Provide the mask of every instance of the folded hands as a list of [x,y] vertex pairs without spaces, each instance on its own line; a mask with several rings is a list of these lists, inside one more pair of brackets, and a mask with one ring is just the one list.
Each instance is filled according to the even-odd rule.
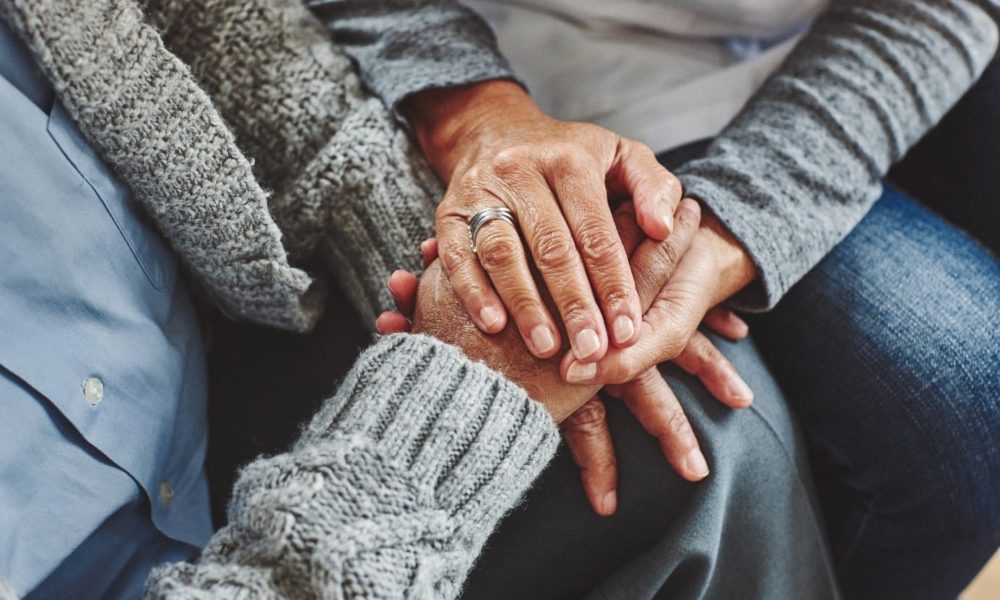
[[[460,347],[473,359],[484,361],[523,387],[546,406],[561,429],[581,472],[586,494],[596,512],[607,516],[616,510],[616,460],[599,390],[621,399],[662,446],[665,456],[681,476],[694,482],[708,476],[709,468],[680,404],[655,366],[668,360],[698,377],[718,400],[735,409],[751,405],[752,393],[730,363],[698,329],[700,323],[733,340],[746,336],[746,324],[720,303],[754,279],[754,267],[742,247],[710,213],[703,214],[698,202],[682,196],[679,181],[657,162],[649,148],[591,125],[559,122],[542,114],[518,85],[506,82],[489,82],[465,89],[426,93],[404,107],[429,161],[449,187],[437,216],[437,238],[422,245],[426,269],[421,279],[399,270],[388,282],[400,312],[382,314],[377,325],[383,333],[411,330],[429,334]],[[478,209],[502,205],[516,214],[521,232],[502,221],[486,223],[477,239],[477,254],[469,247],[468,220]]]

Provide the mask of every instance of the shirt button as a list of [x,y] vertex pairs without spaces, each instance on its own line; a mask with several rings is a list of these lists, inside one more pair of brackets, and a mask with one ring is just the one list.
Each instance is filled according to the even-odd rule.
[[83,391],[85,399],[92,407],[102,403],[104,390],[102,381],[98,378],[94,377],[89,377],[83,383]]
[[167,481],[162,481],[160,488],[160,497],[161,501],[165,507],[169,506],[173,496],[173,491],[170,485]]

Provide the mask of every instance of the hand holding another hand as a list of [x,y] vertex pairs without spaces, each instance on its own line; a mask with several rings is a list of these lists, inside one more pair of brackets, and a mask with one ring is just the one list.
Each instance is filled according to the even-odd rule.
[[[615,511],[616,464],[602,400],[594,396],[601,384],[571,385],[559,378],[557,361],[538,359],[527,354],[511,327],[491,337],[484,335],[470,322],[436,262],[436,244],[432,239],[422,246],[428,268],[420,285],[420,297],[417,301],[417,279],[411,274],[396,271],[390,279],[390,287],[402,313],[414,316],[414,329],[428,333],[463,348],[470,357],[484,361],[527,389],[534,398],[544,403],[562,427],[570,449],[581,468],[585,490],[597,513],[608,515]],[[625,385],[615,386],[609,391],[622,398],[648,431],[658,438],[669,461],[681,475],[693,482],[707,475],[707,466],[678,400],[654,367],[646,370]],[[677,212],[677,231],[665,242],[643,241],[628,203],[615,214],[623,242],[633,256],[645,260],[645,269],[634,270],[644,305],[648,305],[698,232],[698,204],[687,200]],[[743,383],[740,394],[731,393],[733,379],[742,384],[731,365],[702,334],[695,334],[675,362],[699,377],[720,400],[736,408],[750,404],[749,391]],[[725,309],[714,309],[705,321],[722,334],[735,339],[746,335],[746,325]],[[384,313],[377,324],[383,333],[409,330],[410,324],[401,313]]]
[[[625,348],[637,342],[642,311],[626,253],[617,234],[609,205],[609,194],[626,196],[634,200],[639,226],[651,239],[664,240],[674,227],[673,214],[682,194],[679,181],[657,162],[649,148],[594,125],[559,121],[543,114],[520,86],[502,80],[458,88],[425,91],[410,98],[403,106],[426,157],[449,188],[437,211],[436,228],[442,266],[459,300],[480,331],[495,333],[505,329],[509,311],[528,349],[538,358],[552,358],[567,342],[577,360],[588,364],[603,357],[610,347]],[[515,228],[498,220],[484,225],[476,239],[477,253],[470,250],[469,221],[479,210],[499,207],[509,209],[516,217],[524,243]],[[532,268],[537,269],[540,281],[533,276]]]

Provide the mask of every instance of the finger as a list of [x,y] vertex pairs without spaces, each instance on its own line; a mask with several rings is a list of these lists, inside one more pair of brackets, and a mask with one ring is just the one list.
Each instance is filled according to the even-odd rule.
[[744,339],[749,334],[749,326],[745,321],[729,308],[718,304],[717,306],[708,311],[703,321],[704,324],[716,333],[731,340],[736,341]]
[[438,251],[442,266],[454,291],[472,320],[480,330],[486,333],[497,333],[506,326],[507,313],[498,295],[489,281],[476,256],[470,248],[468,234],[468,215],[462,215],[440,207],[437,222]]
[[398,310],[405,316],[410,317],[413,313],[416,299],[417,289],[419,282],[418,278],[410,272],[403,270],[396,270],[390,276],[388,280],[388,287]]
[[430,238],[421,243],[420,247],[423,266],[425,269],[438,258],[438,253],[437,238]]
[[700,224],[701,214],[700,204],[691,199],[685,199],[678,205],[675,215],[674,230],[671,236],[664,241],[659,241],[651,239],[641,242],[634,252],[631,261],[634,277],[642,308],[645,311],[651,306],[652,302],[669,280],[681,259],[693,240]]
[[646,236],[639,227],[636,221],[636,215],[633,201],[626,201],[616,208],[613,215],[618,234],[627,255],[631,257],[635,250]]
[[381,334],[386,335],[396,333],[404,333],[410,331],[410,324],[406,317],[397,312],[386,311],[379,315],[376,321],[376,330]]
[[708,465],[688,420],[678,400],[657,369],[653,368],[646,371],[637,379],[620,387],[621,398],[649,434],[657,438],[665,455],[678,474],[690,481],[698,481],[706,477],[709,473]]
[[565,218],[545,181],[540,176],[537,181],[522,177],[517,190],[510,189],[510,203],[520,208],[517,212],[521,227],[535,265],[542,278],[565,328],[572,352],[580,361],[589,362],[598,360],[607,352],[608,338],[601,312],[596,303],[592,287]]
[[706,387],[712,395],[724,404],[733,408],[746,408],[753,402],[753,394],[750,388],[740,376],[733,365],[715,346],[707,337],[700,332],[696,332],[678,357],[673,360],[681,369],[697,377]]
[[581,407],[562,423],[561,429],[575,462],[581,471],[581,478],[585,493],[592,507],[599,515],[610,516],[615,512],[617,505],[616,489],[617,485],[617,464],[604,405],[596,396]]
[[622,140],[613,172],[617,183],[634,201],[639,226],[646,235],[656,240],[664,240],[670,235],[674,227],[674,212],[682,197],[682,186],[679,180],[656,160],[655,154],[645,145],[631,140]]
[[[612,350],[598,363],[584,363],[569,352],[563,357],[560,368],[563,379],[569,383],[622,383],[632,380],[640,373],[660,362],[676,357],[683,347],[682,342],[688,338],[676,339],[670,335],[680,335],[674,322],[666,321],[662,310],[652,315],[660,320],[649,324],[650,315],[647,311],[640,326],[639,342],[626,348]],[[666,241],[646,240],[641,242],[633,254],[631,262],[637,288],[643,309],[647,309],[664,290],[666,284],[695,237],[700,221],[700,208],[696,201],[685,198],[678,207],[675,231]],[[689,326],[691,333],[696,328],[697,322]],[[697,298],[687,298],[689,303]]]
[[[568,354],[561,360],[560,371],[565,382],[576,384],[621,384],[636,378],[642,372],[659,363],[676,358],[684,349],[709,307],[720,301],[711,295],[714,284],[712,279],[711,260],[706,260],[705,254],[685,254],[686,249],[672,250],[671,243],[687,243],[684,238],[695,236],[684,233],[686,217],[678,220],[678,227],[666,242],[656,242],[649,246],[653,252],[642,257],[644,265],[660,263],[659,270],[665,270],[672,279],[661,288],[644,316],[640,329],[639,342],[627,348],[613,348],[597,363],[583,363]],[[635,255],[638,259],[648,241],[643,243]],[[640,286],[640,295],[649,293]],[[633,260],[635,269],[639,260]]]
[[639,302],[627,255],[609,207],[604,177],[596,166],[564,156],[550,164],[549,179],[574,240],[613,343],[620,348],[635,343],[641,315]]
[[529,350],[538,358],[549,358],[559,351],[561,340],[554,320],[542,298],[528,264],[528,258],[516,229],[508,223],[500,220],[494,220],[483,225],[479,230],[476,241],[478,258],[508,310]]

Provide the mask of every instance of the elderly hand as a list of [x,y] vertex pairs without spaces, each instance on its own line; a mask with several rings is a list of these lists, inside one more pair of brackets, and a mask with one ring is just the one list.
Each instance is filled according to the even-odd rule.
[[[568,445],[580,469],[585,491],[596,512],[603,515],[613,514],[616,506],[616,460],[601,398],[593,397],[596,386],[578,388],[549,409],[561,426]],[[696,481],[707,475],[708,467],[679,402],[654,367],[643,373],[633,381],[610,390],[624,401],[651,435],[657,437],[670,463],[686,479]],[[683,368],[696,375],[722,402],[734,407],[748,406],[751,398],[749,390],[729,363],[703,335],[697,334],[676,362]],[[510,342],[513,334],[508,329],[503,334],[505,346],[494,354],[466,349],[472,355],[498,368],[528,389],[536,399],[566,392],[548,371],[553,361],[537,361],[526,355],[519,344]],[[688,200],[678,212],[678,234],[665,243],[646,242],[646,255],[660,257],[659,268],[637,273],[637,279],[647,296],[643,302],[647,305],[672,268],[671,257],[680,255],[697,228],[698,216],[697,205]],[[398,270],[389,278],[389,286],[401,313],[383,313],[376,324],[381,333],[390,333],[410,330],[406,315],[413,315],[418,282],[416,276]],[[454,296],[443,295],[425,296],[420,302],[430,302],[435,313],[442,313],[436,335],[466,348],[470,337],[478,339],[471,346],[491,343],[464,319],[443,318],[457,306]],[[718,308],[709,313],[705,323],[723,335],[735,339],[747,335],[746,324],[727,310]],[[624,242],[630,251],[640,246],[641,233],[634,227],[634,217],[627,203],[615,215]],[[420,287],[436,289],[442,286],[440,270],[432,265]],[[428,240],[421,247],[426,266],[437,258],[436,241]],[[541,376],[540,380],[530,383],[523,382],[524,374]],[[587,402],[564,421],[563,417],[583,400]],[[651,245],[662,250],[655,256],[649,252]],[[733,380],[740,392],[733,395]]]
[[[583,363],[569,353],[564,356],[561,367],[567,382],[610,384],[629,382],[652,366],[670,360],[683,361],[692,341],[700,339],[697,328],[711,308],[743,288],[756,277],[755,267],[743,248],[727,229],[711,213],[703,216],[701,226],[690,247],[677,261],[676,268],[666,284],[658,292],[653,303],[645,313],[638,342],[629,348],[613,349],[597,363]],[[642,254],[641,247],[632,256],[633,268],[639,271],[660,268],[657,257]],[[748,392],[736,379],[725,384],[733,396]]]
[[[496,333],[505,329],[508,308],[528,349],[538,358],[553,357],[563,345],[561,323],[575,359],[590,364],[604,356],[610,343],[621,349],[637,342],[642,312],[626,253],[616,232],[608,201],[609,193],[633,198],[640,227],[651,238],[664,240],[674,226],[673,214],[682,194],[678,180],[657,162],[649,148],[592,125],[557,121],[543,114],[519,85],[504,81],[493,81],[470,86],[427,91],[411,97],[402,105],[428,160],[449,188],[437,212],[436,228],[442,265],[462,305],[482,332]],[[476,240],[478,257],[470,248],[468,221],[478,211],[493,207],[506,207],[516,216],[525,244],[514,227],[500,220],[484,224]],[[536,268],[546,289],[540,290],[531,269]]]

